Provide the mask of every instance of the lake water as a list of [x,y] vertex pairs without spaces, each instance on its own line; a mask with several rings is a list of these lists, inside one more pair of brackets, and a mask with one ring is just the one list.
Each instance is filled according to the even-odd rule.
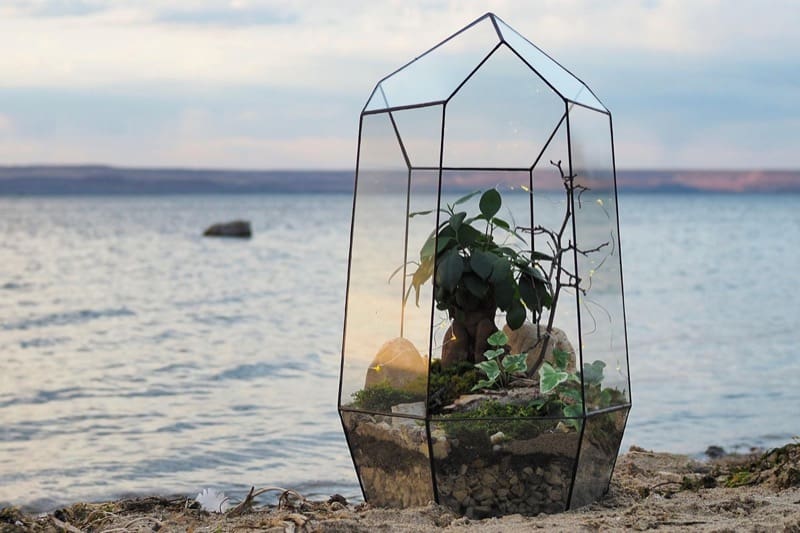
[[[204,487],[216,487],[241,498],[251,485],[291,487],[307,495],[361,497],[336,411],[351,197],[344,195],[252,196],[0,198],[0,506],[14,504],[40,510],[79,500],[97,500],[132,494],[169,493],[195,494]],[[621,195],[620,206],[633,405],[623,449],[632,444],[659,450],[700,454],[711,443],[731,449],[784,444],[800,431],[800,323],[795,291],[800,285],[800,195]],[[199,235],[210,222],[242,217],[252,220],[255,238],[246,241],[204,239]]]

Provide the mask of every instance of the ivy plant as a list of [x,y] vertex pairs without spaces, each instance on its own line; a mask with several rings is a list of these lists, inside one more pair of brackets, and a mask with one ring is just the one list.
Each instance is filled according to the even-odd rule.
[[504,387],[508,385],[515,374],[524,374],[527,370],[527,353],[513,354],[506,354],[504,346],[508,343],[508,338],[504,332],[498,331],[488,337],[487,341],[492,348],[484,352],[485,360],[474,365],[487,376],[476,384],[471,391],[482,389]]

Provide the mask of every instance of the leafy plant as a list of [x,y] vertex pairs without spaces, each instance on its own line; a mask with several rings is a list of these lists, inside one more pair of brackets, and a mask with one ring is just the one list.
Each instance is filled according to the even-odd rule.
[[[526,241],[509,222],[498,216],[502,205],[501,195],[495,188],[484,191],[475,191],[438,210],[441,221],[438,226],[428,237],[419,252],[419,261],[412,261],[418,267],[409,275],[411,279],[405,298],[408,299],[413,291],[418,306],[421,287],[434,277],[434,298],[438,309],[446,311],[453,320],[451,337],[458,353],[451,359],[447,357],[446,364],[465,360],[480,361],[486,345],[486,338],[495,331],[494,318],[498,308],[506,313],[506,322],[511,329],[517,329],[524,323],[529,309],[537,323],[543,309],[551,306],[550,284],[538,262],[553,260],[548,255],[528,249]],[[478,213],[471,215],[461,207],[479,194]],[[429,215],[435,211],[411,212],[410,217]]]
[[498,331],[488,337],[487,342],[493,348],[484,352],[485,360],[474,365],[488,377],[480,381],[470,390],[474,391],[486,388],[506,387],[509,383],[514,374],[524,374],[527,370],[527,353],[513,354],[505,354],[505,346],[508,342],[508,338],[504,332]]
[[539,367],[540,389],[541,394],[550,395],[557,402],[561,403],[561,409],[564,416],[571,418],[568,423],[578,430],[578,421],[574,419],[583,415],[583,395],[581,391],[582,384],[588,409],[602,409],[620,403],[623,393],[613,388],[601,388],[604,375],[605,362],[598,360],[591,363],[585,363],[581,372],[568,372],[569,356],[568,352],[555,348],[553,352],[555,366],[546,361]]

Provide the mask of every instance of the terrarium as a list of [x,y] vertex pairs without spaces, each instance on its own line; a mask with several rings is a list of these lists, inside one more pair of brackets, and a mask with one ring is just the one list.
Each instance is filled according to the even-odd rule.
[[582,81],[490,12],[377,83],[361,114],[349,260],[338,411],[366,501],[381,506],[411,506],[436,501],[471,517],[563,511],[590,503],[607,491],[631,404],[624,309],[611,114]]

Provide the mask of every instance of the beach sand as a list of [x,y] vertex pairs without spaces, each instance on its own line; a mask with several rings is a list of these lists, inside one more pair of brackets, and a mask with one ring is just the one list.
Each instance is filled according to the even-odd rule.
[[303,501],[284,493],[283,508],[253,505],[225,514],[210,513],[188,507],[194,499],[154,497],[103,503],[81,503],[40,516],[27,515],[14,508],[0,509],[0,531],[150,531],[173,532],[193,531],[346,532],[520,532],[538,529],[549,531],[621,531],[625,530],[694,531],[757,531],[800,532],[800,444],[791,444],[769,452],[727,456],[707,462],[700,462],[681,455],[653,452],[634,447],[619,458],[609,493],[598,502],[580,509],[558,514],[527,517],[517,515],[480,520],[458,517],[436,504],[404,510],[380,509],[364,504],[357,505],[343,504],[334,498],[328,501]]

